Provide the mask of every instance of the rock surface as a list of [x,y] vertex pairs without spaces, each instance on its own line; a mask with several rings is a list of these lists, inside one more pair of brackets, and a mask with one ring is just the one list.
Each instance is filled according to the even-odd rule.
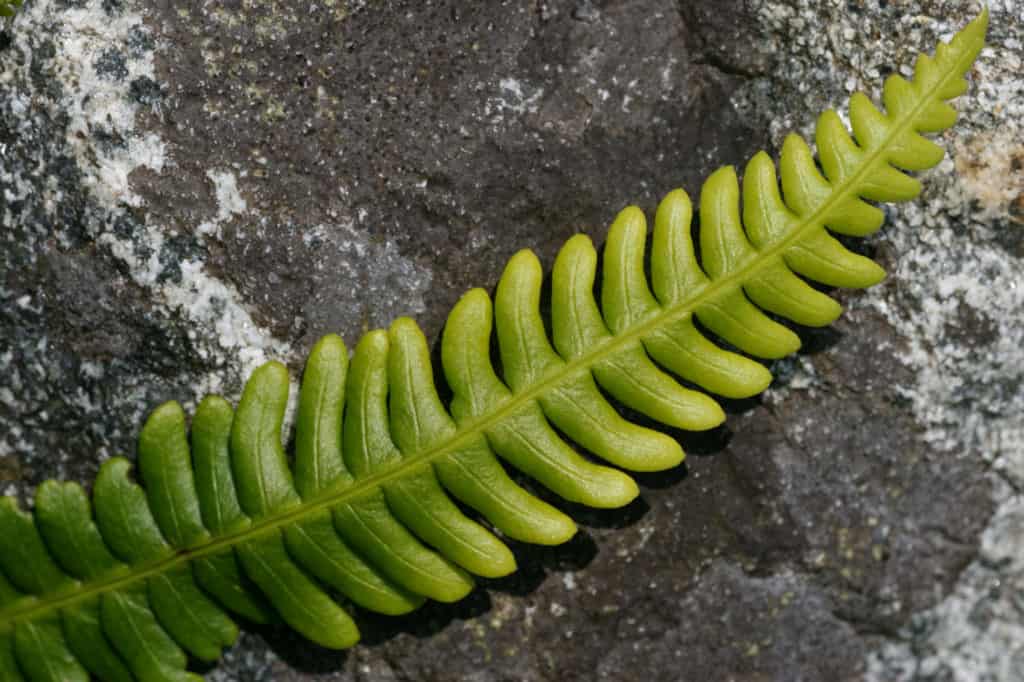
[[[144,413],[167,398],[190,405],[211,389],[236,398],[247,371],[266,358],[285,359],[296,373],[315,338],[335,330],[353,345],[361,332],[413,314],[434,341],[452,304],[467,287],[492,287],[510,255],[529,246],[549,265],[564,239],[581,230],[601,241],[614,212],[630,202],[651,210],[664,192],[681,185],[696,195],[701,179],[720,164],[742,164],[759,148],[775,152],[787,131],[810,132],[817,112],[844,104],[851,89],[872,87],[972,17],[972,3],[961,0],[845,3],[787,0],[444,2],[168,2],[153,0],[36,0],[0,37],[0,484],[25,500],[48,477],[90,482],[102,459],[132,453]],[[358,613],[365,643],[346,653],[323,651],[282,630],[250,628],[207,677],[212,680],[741,680],[1011,682],[1024,663],[1024,306],[1024,80],[1024,9],[1005,0],[991,2],[992,28],[958,127],[942,139],[950,158],[924,177],[924,197],[892,209],[883,233],[862,245],[892,273],[886,283],[866,293],[840,293],[849,310],[831,330],[802,330],[804,351],[772,367],[778,380],[763,398],[728,405],[730,422],[710,434],[679,434],[691,456],[680,470],[641,477],[642,498],[619,512],[572,509],[582,533],[562,548],[515,547],[521,570],[450,606],[432,604],[403,619]]]

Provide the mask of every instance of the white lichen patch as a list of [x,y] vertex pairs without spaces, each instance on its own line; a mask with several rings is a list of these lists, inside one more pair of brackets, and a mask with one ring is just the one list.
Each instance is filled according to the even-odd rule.
[[514,78],[508,77],[498,80],[498,92],[486,100],[483,110],[483,117],[494,125],[501,124],[506,116],[520,116],[526,113],[536,113],[538,105],[544,94],[543,88],[528,85]]
[[[141,199],[131,188],[129,178],[142,167],[159,173],[174,163],[164,142],[155,134],[137,129],[136,118],[143,107],[160,107],[137,90],[141,86],[155,88],[154,41],[141,14],[125,9],[112,14],[105,10],[103,0],[89,0],[70,6],[50,0],[40,0],[27,4],[18,17],[13,35],[25,62],[0,69],[0,82],[32,82],[34,41],[49,35],[55,46],[55,55],[42,66],[53,71],[62,95],[50,104],[53,116],[67,116],[66,142],[92,198],[105,215],[93,216],[85,227],[95,240],[125,265],[131,279],[151,292],[153,303],[188,320],[191,340],[199,356],[215,367],[208,375],[185,378],[193,383],[197,400],[208,391],[224,390],[235,398],[242,378],[267,359],[292,359],[292,348],[255,322],[236,287],[209,274],[201,248],[176,254],[169,244],[178,235],[167,226],[130,219],[118,223],[130,207],[141,207]],[[191,229],[199,234],[217,234],[221,223],[245,214],[248,208],[233,171],[211,168],[208,173],[217,201],[217,212]],[[37,178],[8,178],[17,190],[5,197],[9,202],[37,187]],[[51,205],[55,211],[63,198],[55,190]],[[53,237],[61,241],[59,226]]]
[[[996,243],[995,230],[1008,229],[1005,223],[988,223],[989,207],[967,208],[962,183],[941,166],[931,184],[944,186],[929,191],[924,201],[907,207],[883,237],[900,255],[891,279],[898,284],[880,290],[859,303],[877,308],[905,337],[908,349],[902,359],[917,371],[914,385],[895,387],[915,405],[915,411],[925,428],[924,437],[933,447],[949,452],[973,456],[979,453],[971,446],[980,443],[992,418],[1024,413],[1024,330],[1018,322],[1024,315],[1024,291],[1020,260]],[[963,211],[959,221],[950,218]]]
[[[246,308],[239,303],[240,296],[233,286],[209,275],[200,260],[184,260],[178,264],[181,275],[178,282],[160,282],[165,269],[159,258],[167,237],[159,227],[149,226],[143,235],[136,234],[132,240],[122,239],[111,233],[101,234],[97,241],[107,246],[114,255],[127,264],[136,282],[159,293],[166,305],[200,325],[190,332],[190,338],[199,344],[198,352],[203,358],[224,365],[229,359],[246,373],[267,360],[276,357],[287,357],[289,351],[286,345],[276,340],[265,330],[255,323]],[[197,379],[198,394],[221,388],[222,381],[218,373]],[[149,246],[147,258],[139,258],[139,241]]]
[[[154,135],[121,135],[134,129],[134,121],[138,105],[129,97],[128,84],[139,77],[154,77],[152,58],[134,58],[127,46],[135,33],[144,30],[141,16],[128,12],[112,16],[103,11],[101,2],[87,2],[78,7],[59,6],[52,0],[29,3],[15,35],[22,35],[32,30],[27,24],[46,25],[54,21],[59,28],[54,38],[60,45],[54,59],[56,74],[64,88],[64,95],[56,106],[70,118],[66,133],[68,146],[74,151],[81,168],[88,169],[87,182],[97,198],[105,203],[138,205],[140,199],[130,190],[128,176],[133,169],[145,166],[159,172],[163,167],[166,153],[163,143]],[[95,145],[96,134],[108,135],[118,143]]]
[[[962,120],[939,140],[950,154],[937,168],[922,175],[923,197],[892,208],[877,243],[896,260],[887,282],[851,299],[851,307],[877,309],[904,338],[902,348],[880,347],[879,352],[894,353],[913,371],[914,381],[893,388],[910,402],[926,442],[949,457],[972,458],[992,472],[997,511],[984,535],[981,555],[967,570],[951,596],[931,610],[916,616],[904,636],[869,659],[869,679],[878,682],[942,679],[949,682],[1013,682],[1024,667],[1024,610],[1018,596],[1024,592],[1024,572],[1015,557],[1024,556],[1024,503],[1020,497],[1024,456],[1024,285],[1019,213],[1023,192],[1024,80],[1021,76],[1024,6],[1014,0],[988,2],[992,15],[988,45],[972,72],[971,91],[955,103]],[[936,39],[948,39],[981,8],[967,1],[944,3],[944,12],[929,11],[935,3],[909,3],[892,12],[875,3],[859,3],[855,12],[846,2],[812,8],[802,2],[758,2],[763,22],[779,39],[757,49],[774,51],[784,67],[783,85],[793,90],[783,99],[767,96],[780,82],[753,81],[735,95],[735,105],[746,112],[769,111],[772,137],[778,143],[793,129],[812,139],[814,118],[796,113],[845,108],[848,92],[863,88],[877,100],[885,73],[895,68],[908,77],[917,51],[933,49]],[[814,391],[815,376],[798,363],[793,367],[798,387]],[[806,28],[827,25],[827,41]],[[783,390],[795,390],[792,379]]]
[[202,234],[217,237],[221,237],[221,224],[236,215],[242,215],[249,209],[246,201],[239,191],[235,172],[211,169],[207,171],[207,176],[213,184],[218,207],[217,215],[213,220],[201,222],[196,231]]

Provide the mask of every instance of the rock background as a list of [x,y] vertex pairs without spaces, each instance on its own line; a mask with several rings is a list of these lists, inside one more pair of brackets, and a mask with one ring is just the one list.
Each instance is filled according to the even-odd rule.
[[[269,357],[286,360],[296,372],[315,338],[336,330],[352,345],[362,331],[413,314],[436,341],[449,307],[469,286],[493,287],[508,256],[529,246],[549,265],[562,241],[581,230],[600,240],[616,211],[630,202],[651,210],[664,192],[681,185],[696,195],[701,179],[721,163],[743,164],[758,148],[775,152],[788,131],[811,132],[815,114],[880,81],[968,21],[977,8],[965,1],[688,0],[465,2],[31,0],[0,41],[0,486],[27,501],[36,484],[52,476],[88,483],[105,457],[129,454],[146,411],[172,397],[190,406],[211,389],[236,397],[247,371]],[[1024,473],[1024,80],[1024,9],[1015,0],[994,0],[991,32],[957,129],[942,136],[950,157],[926,175],[923,199],[891,208],[886,229],[860,246],[890,270],[890,279],[869,292],[840,292],[849,312],[830,330],[802,330],[804,351],[772,367],[778,379],[763,398],[731,404],[728,425],[708,435],[681,434],[691,456],[680,470],[642,477],[642,498],[623,511],[573,510],[582,532],[566,547],[515,547],[521,570],[451,606],[433,605],[400,620],[358,613],[365,643],[346,653],[323,651],[279,629],[251,629],[207,676],[210,680],[646,680],[1011,682],[1024,667]]]

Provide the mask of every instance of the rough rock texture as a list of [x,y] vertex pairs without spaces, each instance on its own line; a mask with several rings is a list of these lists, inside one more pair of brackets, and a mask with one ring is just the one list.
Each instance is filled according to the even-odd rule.
[[[701,179],[721,163],[741,164],[762,146],[773,152],[791,129],[808,133],[818,111],[844,103],[852,88],[870,88],[964,23],[975,9],[966,1],[687,0],[470,2],[35,0],[0,37],[0,481],[23,499],[45,477],[90,481],[101,460],[131,453],[144,412],[165,399],[191,404],[210,389],[235,397],[249,368],[271,356],[295,368],[318,335],[337,330],[352,344],[363,330],[412,313],[435,340],[450,306],[467,287],[494,285],[508,256],[529,246],[549,265],[560,243],[579,230],[601,239],[614,212],[631,201],[647,209],[676,185],[696,193]],[[401,619],[358,613],[365,643],[348,652],[326,652],[277,629],[250,629],[208,676],[211,680],[654,680],[1011,682],[1024,665],[1024,295],[1023,11],[1014,0],[996,0],[988,48],[974,73],[980,81],[957,105],[965,120],[943,139],[950,159],[926,176],[922,201],[893,208],[883,233],[863,244],[893,275],[871,292],[839,294],[851,309],[831,330],[803,331],[805,350],[773,367],[779,379],[764,398],[729,405],[728,426],[708,434],[679,434],[692,456],[680,470],[641,477],[642,499],[620,511],[570,510],[583,526],[579,537],[560,548],[515,547],[521,570],[452,606],[432,605]]]

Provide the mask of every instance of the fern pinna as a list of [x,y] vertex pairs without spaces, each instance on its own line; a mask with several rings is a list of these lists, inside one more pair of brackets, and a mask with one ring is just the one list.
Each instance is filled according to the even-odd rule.
[[[625,420],[601,392],[658,422],[687,430],[710,429],[724,420],[722,409],[710,396],[679,384],[670,372],[716,395],[745,398],[764,390],[772,376],[760,362],[719,347],[699,331],[696,321],[747,355],[771,359],[796,351],[799,337],[762,310],[811,327],[830,324],[840,313],[840,305],[801,278],[841,287],[868,287],[885,275],[876,263],[848,251],[829,233],[864,237],[881,227],[884,212],[869,202],[905,201],[919,194],[919,183],[904,173],[938,164],[944,151],[920,135],[951,127],[957,115],[946,102],[966,89],[965,75],[983,45],[988,13],[983,13],[947,45],[918,59],[912,81],[893,75],[884,83],[885,114],[860,93],[851,100],[852,138],[834,110],[821,115],[816,128],[817,158],[803,139],[793,134],[782,145],[780,179],[768,154],[756,154],[744,172],[742,198],[735,170],[723,167],[707,180],[700,195],[699,258],[691,238],[692,203],[682,189],[668,193],[656,211],[650,256],[650,283],[645,272],[646,224],[642,211],[627,207],[614,221],[605,247],[599,305],[594,296],[598,254],[587,236],[575,236],[562,248],[553,267],[550,341],[539,309],[543,269],[531,251],[521,251],[509,262],[492,301],[480,288],[466,293],[450,314],[441,344],[442,367],[454,397],[447,410],[435,390],[427,341],[413,320],[403,319],[361,338],[351,358],[339,336],[323,337],[308,357],[299,398],[293,467],[283,451],[281,433],[289,387],[287,369],[274,361],[253,372],[236,409],[217,395],[201,401],[188,429],[182,407],[172,402],[155,409],[140,433],[137,465],[142,487],[131,479],[129,461],[117,457],[103,464],[90,500],[78,484],[49,481],[38,488],[33,514],[21,511],[12,497],[0,500],[0,675],[4,681],[65,682],[97,678],[114,682],[199,679],[187,669],[189,656],[212,661],[238,632],[229,612],[255,622],[282,621],[321,646],[347,648],[360,638],[356,625],[331,594],[340,594],[363,608],[388,614],[409,613],[427,599],[457,601],[473,589],[472,575],[495,577],[515,571],[515,559],[506,545],[484,524],[465,515],[451,497],[472,508],[504,536],[531,543],[562,544],[576,532],[571,518],[512,482],[500,459],[567,500],[605,509],[626,505],[639,491],[625,471],[657,471],[678,465],[685,457],[676,439]],[[501,376],[491,363],[492,325],[496,330]],[[582,457],[566,438],[610,465]]]
[[22,4],[22,0],[0,0],[0,17],[12,17],[21,6]]

